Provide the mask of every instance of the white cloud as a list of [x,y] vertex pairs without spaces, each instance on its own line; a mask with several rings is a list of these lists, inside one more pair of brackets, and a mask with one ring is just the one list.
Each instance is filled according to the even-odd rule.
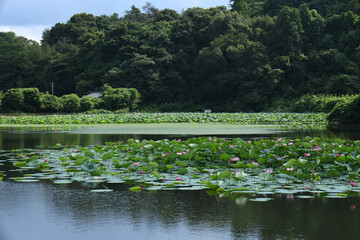
[[34,40],[40,43],[43,31],[47,28],[50,28],[50,26],[6,26],[2,25],[4,26],[0,26],[0,32],[8,32],[10,31],[15,32],[16,35],[25,37],[28,39]]

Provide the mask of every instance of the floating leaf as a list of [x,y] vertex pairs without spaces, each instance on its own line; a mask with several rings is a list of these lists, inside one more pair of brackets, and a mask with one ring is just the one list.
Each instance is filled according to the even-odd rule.
[[270,201],[275,199],[272,198],[252,198],[254,199],[249,199],[249,201],[258,202],[265,202]]
[[129,189],[131,191],[141,191],[142,189],[143,188],[139,186],[135,186]]
[[93,189],[89,191],[92,192],[101,193],[108,192],[113,192],[113,190],[111,189]]

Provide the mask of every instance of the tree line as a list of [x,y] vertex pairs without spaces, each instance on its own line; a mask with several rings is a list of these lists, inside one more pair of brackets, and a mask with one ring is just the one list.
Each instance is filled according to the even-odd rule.
[[0,88],[4,93],[10,88],[37,88],[43,92],[51,92],[51,85],[54,84],[54,94],[58,96],[74,93],[81,96],[96,90],[100,90],[105,83],[117,88],[135,88],[141,95],[141,108],[146,109],[156,109],[162,111],[197,111],[207,107],[217,111],[249,111],[285,110],[296,100],[307,94],[327,94],[338,95],[359,93],[360,87],[360,5],[358,0],[329,1],[311,0],[234,0],[229,2],[229,8],[222,6],[207,9],[199,8],[189,8],[180,13],[170,9],[159,10],[149,2],[141,10],[133,5],[122,17],[117,14],[96,16],[88,13],[75,14],[65,23],[58,23],[43,32],[41,44],[16,35],[11,32],[0,32]]
[[81,112],[96,113],[119,112],[123,113],[136,110],[139,102],[140,102],[140,95],[135,88],[113,88],[106,84],[102,88],[102,93],[99,97],[86,96],[80,97],[74,93],[65,95],[58,97],[47,92],[40,92],[38,88],[14,88],[8,89],[2,97],[0,107],[0,112],[11,113],[74,113]]

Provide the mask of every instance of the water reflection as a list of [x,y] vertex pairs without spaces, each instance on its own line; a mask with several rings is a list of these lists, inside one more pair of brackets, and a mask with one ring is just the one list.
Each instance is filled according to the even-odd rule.
[[[0,240],[49,239],[55,240],[72,239],[84,240],[99,239],[213,239],[357,239],[360,233],[360,209],[359,198],[335,199],[299,199],[289,196],[276,196],[276,200],[262,203],[248,201],[248,197],[242,195],[222,196],[209,196],[205,191],[162,191],[152,192],[146,191],[135,193],[119,187],[112,193],[92,193],[78,183],[67,186],[54,185],[42,182],[28,184],[5,181],[0,183]],[[57,142],[68,145],[93,145],[110,141],[125,141],[130,138],[141,139],[186,138],[192,135],[106,134],[95,134],[75,133],[73,128],[0,128],[0,149],[19,149],[54,146]],[[268,134],[264,137],[295,137],[315,136],[323,138],[337,138],[360,139],[358,131],[346,130],[293,130]],[[243,135],[222,135],[226,137],[259,138],[265,135],[248,133]],[[4,164],[0,169],[8,166]]]
[[358,203],[358,199],[308,199],[284,198],[264,203],[245,201],[245,204],[238,204],[237,198],[213,196],[209,196],[203,191],[158,191],[154,192],[146,191],[136,193],[128,191],[116,191],[109,193],[92,193],[77,186],[63,186],[37,183],[23,184],[12,182],[3,182],[0,186],[0,211],[2,215],[0,222],[1,233],[4,240],[43,239],[100,239],[221,239],[357,239],[360,233],[360,229],[356,227],[360,222],[360,210],[350,210],[350,206]]
[[[306,129],[294,129],[290,130],[280,129],[275,130],[273,129],[259,130],[259,127],[254,128],[253,131],[249,128],[236,134],[231,134],[231,131],[226,134],[204,134],[200,133],[188,134],[183,134],[180,132],[176,134],[165,134],[163,132],[156,134],[148,129],[144,132],[140,132],[136,134],[130,132],[126,134],[118,134],[112,133],[108,126],[97,126],[95,132],[91,134],[87,133],[86,127],[79,130],[78,127],[0,127],[0,149],[19,149],[54,146],[57,143],[70,146],[75,145],[91,145],[102,144],[106,142],[116,142],[120,141],[125,142],[130,138],[139,139],[149,139],[156,140],[165,138],[172,139],[180,138],[184,139],[196,136],[215,136],[229,138],[233,138],[240,137],[245,139],[254,138],[264,138],[281,137],[302,138],[306,136],[325,138],[360,139],[360,130],[348,129],[322,129],[316,130]],[[106,129],[102,133],[101,128]]]

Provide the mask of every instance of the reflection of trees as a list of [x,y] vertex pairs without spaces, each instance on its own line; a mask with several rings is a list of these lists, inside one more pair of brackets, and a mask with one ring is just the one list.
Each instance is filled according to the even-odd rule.
[[[159,226],[170,230],[184,223],[188,227],[195,232],[203,230],[228,233],[230,230],[236,239],[256,238],[260,239],[353,239],[360,234],[360,229],[356,227],[360,222],[360,215],[358,211],[350,211],[349,207],[354,203],[355,199],[329,199],[325,201],[321,199],[301,199],[289,200],[278,198],[274,201],[263,203],[238,201],[229,197],[208,196],[205,192],[195,191],[144,191],[139,193],[127,191],[116,191],[104,194],[92,193],[72,185],[64,187],[48,185],[50,193],[44,196],[46,204],[60,215],[71,215],[78,224],[93,224],[101,218],[109,219],[113,222],[119,221],[119,225],[123,220],[134,226],[141,224],[150,227]],[[240,202],[244,204],[236,204]]]
[[[39,146],[45,147],[52,146],[58,143],[69,146],[74,145],[79,145],[83,146],[90,145],[95,145],[99,143],[112,142],[120,141],[125,142],[130,138],[142,140],[143,139],[150,139],[157,140],[165,138],[175,139],[180,138],[185,139],[190,136],[172,135],[149,135],[127,134],[73,134],[69,131],[70,127],[66,128],[62,128],[56,126],[52,127],[44,128],[35,127],[31,128],[25,127],[0,128],[0,149],[16,149],[33,148]],[[315,136],[323,138],[336,138],[359,139],[359,131],[339,129],[317,130],[310,130],[302,129],[298,130],[294,129],[290,131],[270,133],[265,136],[268,137],[294,137],[302,138],[306,136]],[[255,138],[264,137],[264,134],[248,134],[244,135],[223,135],[223,137],[229,137],[233,138],[237,137],[248,138]]]
[[59,132],[56,128],[54,129],[44,129],[38,128],[32,130],[28,128],[22,129],[16,128],[10,128],[6,129],[0,129],[0,149],[17,149],[32,148],[40,146],[45,147],[53,146],[58,143],[70,146],[75,145],[79,145],[83,146],[90,145],[103,144],[106,142],[114,142],[121,141],[126,142],[130,138],[140,139],[144,137],[139,135],[129,134],[120,135],[110,134],[72,134],[64,130]]

